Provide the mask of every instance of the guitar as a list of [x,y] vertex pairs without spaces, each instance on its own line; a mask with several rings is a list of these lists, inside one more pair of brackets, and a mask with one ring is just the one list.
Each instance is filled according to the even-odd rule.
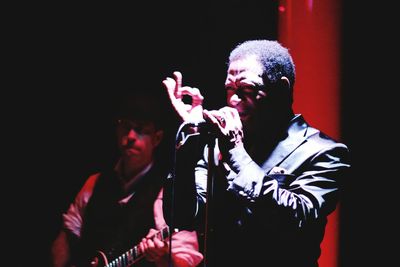
[[[129,267],[136,263],[144,257],[144,254],[140,250],[138,244],[119,256],[110,261],[107,258],[106,254],[102,251],[97,251],[96,255],[91,259],[89,266],[92,267],[112,267],[116,266],[121,267]],[[161,229],[154,234],[150,238],[156,237],[162,241],[163,241],[171,235],[170,230],[168,226]],[[178,232],[178,229],[174,229],[173,233]]]

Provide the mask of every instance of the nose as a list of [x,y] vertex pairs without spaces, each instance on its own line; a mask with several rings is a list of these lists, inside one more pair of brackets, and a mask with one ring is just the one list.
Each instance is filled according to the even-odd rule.
[[128,141],[132,142],[138,139],[140,135],[140,133],[136,130],[133,128],[131,128],[128,133],[127,136]]
[[241,100],[239,96],[235,93],[236,94],[232,94],[232,95],[229,100],[229,101],[232,106],[236,106]]
[[130,129],[128,133],[123,137],[123,145],[128,145],[134,143],[138,138],[138,134],[134,129]]

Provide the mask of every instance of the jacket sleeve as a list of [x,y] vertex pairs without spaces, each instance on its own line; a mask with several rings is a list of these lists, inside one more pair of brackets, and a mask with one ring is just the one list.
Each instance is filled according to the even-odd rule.
[[308,222],[327,215],[335,209],[338,199],[340,185],[350,166],[349,161],[348,148],[342,144],[335,144],[330,146],[320,147],[317,150],[303,151],[300,157],[286,159],[292,162],[292,169],[287,170],[282,175],[271,173],[265,174],[263,169],[256,164],[249,156],[246,151],[242,148],[230,152],[230,164],[237,173],[237,175],[230,183],[228,190],[232,192],[245,201],[253,214],[268,214],[268,211],[273,211],[291,225],[295,227],[301,228]]

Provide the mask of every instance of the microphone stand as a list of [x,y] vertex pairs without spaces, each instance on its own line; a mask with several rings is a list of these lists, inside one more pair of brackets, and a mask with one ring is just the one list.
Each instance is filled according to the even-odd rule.
[[214,189],[214,185],[215,167],[216,167],[214,154],[215,148],[216,139],[214,134],[208,132],[207,136],[208,152],[208,160],[207,183],[207,191],[205,213],[205,225],[204,248],[204,266],[208,267],[210,262],[210,257],[212,260],[212,252],[214,252],[214,248],[212,247],[213,237],[213,222],[214,218],[213,217],[213,207]]
[[[213,130],[209,127],[205,126],[201,127],[197,124],[189,122],[185,122],[180,126],[176,136],[176,149],[183,145],[190,136],[203,134],[206,138],[208,153],[207,186],[205,212],[205,218],[203,255],[203,259],[204,267],[209,267],[214,249],[212,246],[214,226],[213,209],[214,187],[215,166],[216,167],[214,154],[216,141],[216,137]],[[171,226],[174,226],[174,215],[173,208],[175,200],[174,191],[174,181],[172,187],[172,202],[171,215]],[[190,134],[184,134],[183,129],[188,126],[200,127],[197,132]],[[171,245],[172,238],[170,238],[169,245],[169,266],[172,266],[172,243]],[[173,182],[175,179],[175,166],[174,168],[172,178]],[[176,151],[175,149],[174,162],[174,167],[176,164]],[[178,142],[179,138],[182,141]]]

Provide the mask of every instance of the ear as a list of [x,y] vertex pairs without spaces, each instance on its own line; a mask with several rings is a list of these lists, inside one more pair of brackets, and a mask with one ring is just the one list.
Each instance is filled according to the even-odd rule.
[[287,103],[291,106],[293,102],[293,88],[290,86],[292,86],[289,80],[286,76],[282,76],[280,80],[281,86],[283,90],[280,90],[283,95],[284,100],[286,98],[289,102]]
[[282,86],[287,88],[289,89],[291,85],[290,86],[290,82],[289,80],[286,76],[282,76],[281,78],[281,82]]
[[155,147],[156,147],[160,144],[162,140],[164,135],[164,131],[162,130],[157,130],[154,136],[153,141]]

